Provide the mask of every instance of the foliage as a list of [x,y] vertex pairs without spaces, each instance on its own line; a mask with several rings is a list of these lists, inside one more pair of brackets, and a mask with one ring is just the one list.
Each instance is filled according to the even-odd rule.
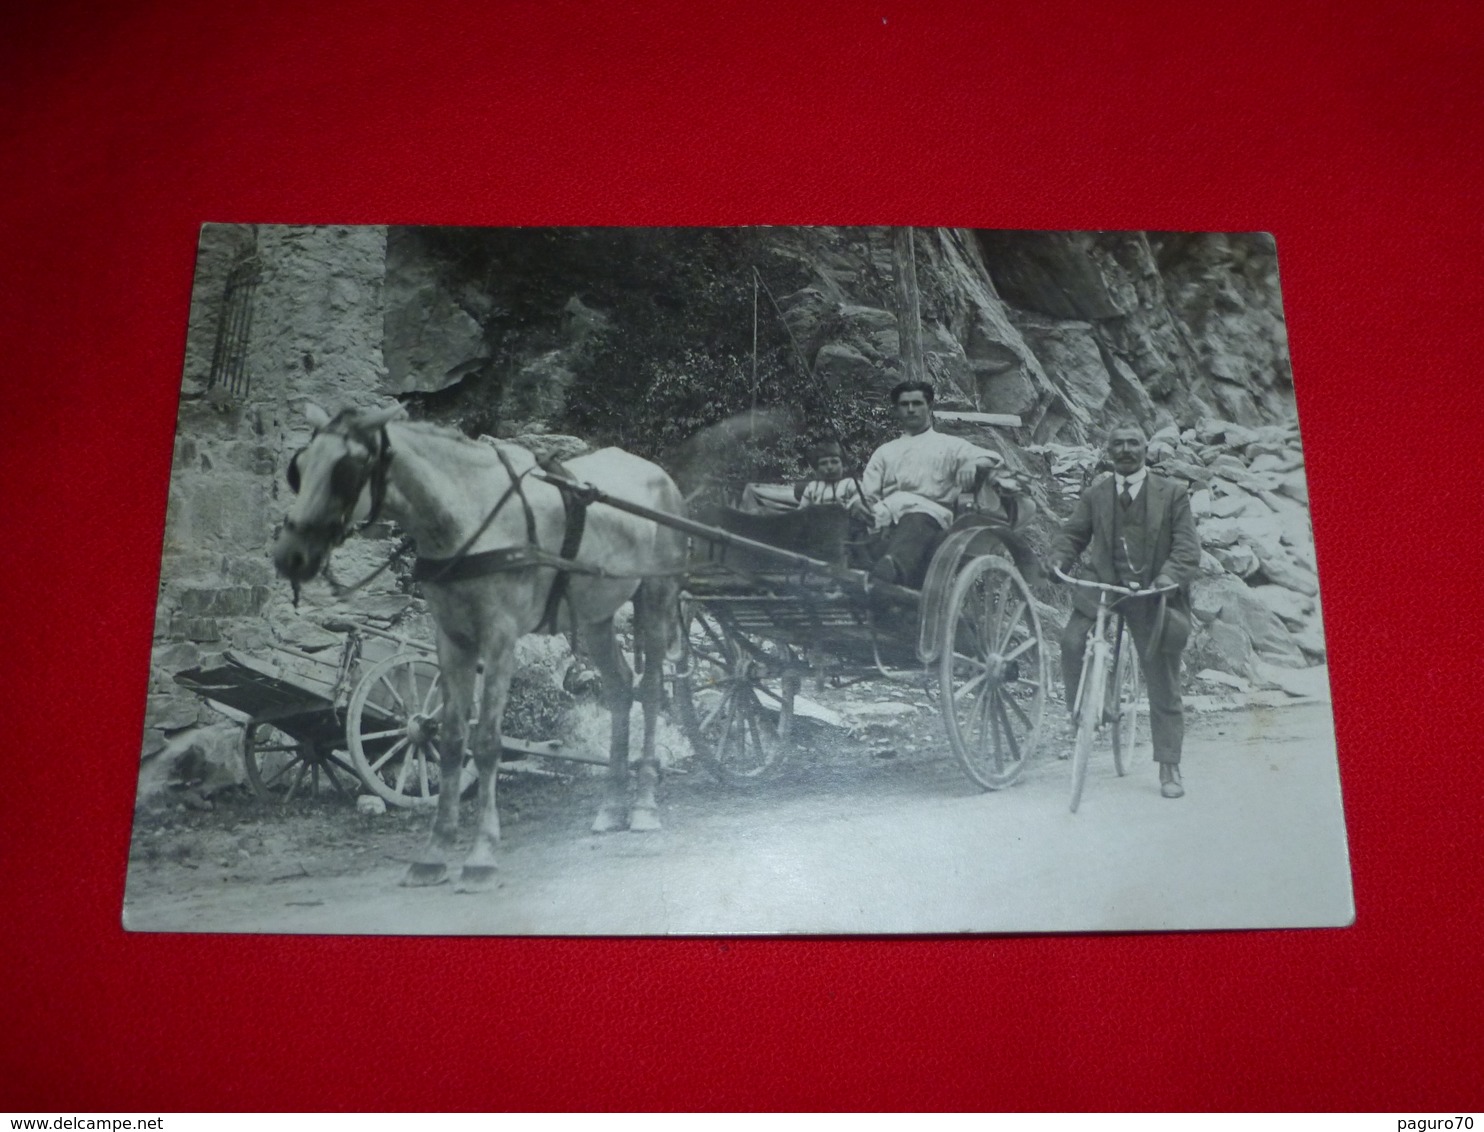
[[502,733],[509,737],[535,741],[550,739],[558,733],[565,714],[572,702],[572,698],[554,683],[548,670],[542,667],[534,667],[530,670],[518,670],[512,678],[501,726]]
[[[489,320],[490,370],[426,406],[430,416],[480,431],[495,431],[498,404],[513,368],[556,348],[574,375],[564,419],[545,422],[555,431],[571,432],[598,444],[614,444],[656,460],[693,486],[697,474],[724,479],[782,480],[805,474],[807,448],[819,438],[839,439],[856,465],[891,431],[886,407],[863,399],[859,389],[829,389],[808,370],[807,343],[795,344],[764,287],[781,298],[812,281],[810,269],[756,229],[587,229],[417,230],[413,235],[440,264],[442,284],[457,294],[482,294],[481,303],[500,316]],[[572,298],[604,315],[602,327],[576,344],[563,330],[563,312]],[[773,411],[762,428],[737,418],[755,408]]]

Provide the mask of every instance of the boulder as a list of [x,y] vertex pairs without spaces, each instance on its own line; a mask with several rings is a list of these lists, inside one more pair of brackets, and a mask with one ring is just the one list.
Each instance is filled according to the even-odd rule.
[[1193,488],[1197,486],[1203,487],[1213,479],[1213,472],[1193,460],[1183,458],[1178,454],[1174,454],[1157,463],[1154,468],[1159,473],[1178,480],[1182,480]]
[[1307,656],[1322,659],[1326,657],[1327,651],[1320,619],[1316,618],[1308,622],[1296,632],[1292,634],[1293,641]]
[[1302,457],[1280,446],[1261,444],[1254,444],[1247,449],[1250,456],[1255,452],[1248,469],[1253,473],[1271,472],[1281,474],[1289,473],[1302,466]]
[[1216,516],[1211,516],[1198,522],[1197,531],[1202,545],[1209,548],[1230,547],[1239,542],[1241,537],[1241,530],[1235,519]]
[[1317,575],[1288,556],[1284,554],[1262,558],[1262,570],[1269,580],[1277,585],[1310,597],[1317,595],[1319,591]]
[[177,687],[171,692],[147,696],[145,719],[148,726],[159,730],[167,735],[197,725],[200,712],[200,703],[194,696],[181,694],[182,690]]
[[[1192,583],[1191,592],[1191,608],[1197,622],[1207,624],[1214,622],[1219,616],[1225,600],[1223,587],[1214,579],[1201,578]],[[1218,577],[1224,579],[1226,576],[1223,568]]]
[[1190,493],[1190,504],[1193,516],[1198,519],[1211,514],[1212,498],[1209,490],[1201,489]]
[[1230,518],[1240,516],[1260,518],[1271,514],[1270,509],[1259,499],[1229,484],[1225,484],[1225,494],[1217,494],[1217,480],[1213,485],[1213,498],[1211,506],[1211,515],[1222,518]]
[[1219,476],[1225,479],[1234,480],[1247,474],[1247,468],[1245,463],[1233,454],[1224,451],[1205,462],[1208,468],[1214,476]]
[[1173,423],[1169,423],[1155,430],[1150,439],[1151,447],[1157,442],[1166,442],[1173,447],[1178,446],[1181,442],[1181,434],[1177,426]]
[[1239,544],[1234,546],[1221,548],[1214,551],[1215,558],[1231,573],[1245,579],[1257,573],[1260,567],[1260,562],[1256,553],[1248,546]]
[[1239,627],[1218,621],[1203,627],[1194,634],[1185,656],[1186,666],[1200,671],[1213,670],[1241,677],[1250,676],[1255,658],[1250,640]]
[[1205,444],[1211,445],[1223,443],[1229,447],[1240,447],[1262,436],[1257,430],[1228,421],[1212,419],[1199,423],[1194,430],[1195,438]]
[[1250,683],[1247,679],[1217,669],[1204,669],[1196,673],[1196,680],[1229,687],[1241,692],[1246,692],[1250,690]]
[[244,778],[241,749],[241,728],[232,723],[218,723],[210,726],[193,728],[169,740],[165,746],[145,755],[142,761],[136,803],[139,807],[156,800],[167,790],[193,789],[203,797],[242,782]]
[[[1192,585],[1192,598],[1203,608],[1220,605],[1215,624],[1225,624],[1240,630],[1251,644],[1253,651],[1264,659],[1290,667],[1302,667],[1305,661],[1280,618],[1239,579],[1227,577],[1215,579],[1198,578]],[[1237,671],[1214,663],[1209,666],[1228,671]]]
[[1299,669],[1286,668],[1265,664],[1259,661],[1256,667],[1257,676],[1266,683],[1276,686],[1289,695],[1298,698],[1319,700],[1327,702],[1331,699],[1327,666],[1322,665]]
[[826,387],[867,388],[875,381],[879,366],[851,345],[831,342],[821,347],[816,357],[814,372]]
[[1308,616],[1313,610],[1314,604],[1311,599],[1294,591],[1275,584],[1253,586],[1251,591],[1291,629],[1298,629],[1306,623]]
[[1276,488],[1277,492],[1307,506],[1309,502],[1306,479],[1303,470],[1298,470],[1283,476]]
[[1276,491],[1283,478],[1276,472],[1255,472],[1247,470],[1231,475],[1233,482],[1246,491],[1254,495],[1264,492]]

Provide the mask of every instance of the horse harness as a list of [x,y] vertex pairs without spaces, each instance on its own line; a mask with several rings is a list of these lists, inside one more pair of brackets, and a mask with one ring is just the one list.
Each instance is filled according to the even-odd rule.
[[[416,558],[411,576],[416,582],[446,583],[473,579],[498,573],[542,567],[556,570],[536,632],[555,632],[560,601],[567,596],[572,573],[611,578],[620,577],[600,567],[575,562],[584,534],[587,508],[596,498],[594,490],[576,483],[564,467],[553,459],[541,460],[523,472],[517,472],[499,444],[492,446],[511,482],[481,524],[454,554],[444,559]],[[361,491],[369,485],[372,509],[358,530],[363,531],[379,518],[385,499],[392,451],[384,425],[378,431],[374,445],[361,435],[352,437],[369,450],[366,458],[345,453],[332,468],[330,490],[340,510],[337,515],[295,528],[299,533],[317,535],[337,546],[351,534],[351,517]],[[558,489],[565,512],[565,536],[556,555],[539,546],[534,514],[523,487],[523,479],[538,468],[552,475],[547,481]],[[471,554],[469,550],[512,498],[521,500],[528,544]],[[355,584],[335,586],[341,596],[363,588],[402,555],[400,547],[381,567]],[[298,452],[291,460],[285,477],[292,492],[299,492]]]
[[[415,582],[446,583],[473,579],[504,572],[540,567],[553,568],[556,572],[536,632],[555,632],[560,601],[567,596],[572,573],[603,577],[615,576],[599,567],[580,564],[574,560],[584,536],[587,508],[594,499],[592,492],[573,486],[567,470],[555,459],[538,460],[537,464],[518,474],[502,447],[493,446],[510,480],[509,486],[477,529],[451,557],[441,559],[417,558],[411,575]],[[558,488],[565,514],[564,536],[559,552],[554,554],[540,547],[532,508],[523,487],[523,479],[538,467],[558,478],[547,480]],[[470,554],[467,550],[479,539],[512,497],[521,500],[528,544]]]

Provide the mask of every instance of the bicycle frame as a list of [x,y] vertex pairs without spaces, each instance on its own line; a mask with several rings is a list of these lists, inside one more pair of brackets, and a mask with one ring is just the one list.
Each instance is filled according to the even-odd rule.
[[[1174,589],[1170,587],[1144,590],[1072,578],[1056,568],[1056,575],[1071,584],[1099,591],[1099,599],[1094,626],[1087,639],[1075,703],[1072,707],[1073,717],[1077,722],[1077,740],[1073,760],[1073,779],[1070,809],[1075,814],[1079,804],[1086,774],[1093,732],[1110,722],[1117,723],[1121,705],[1115,701],[1109,711],[1110,679],[1121,657],[1121,649],[1132,645],[1119,604],[1130,598],[1156,596]],[[1125,752],[1118,747],[1118,726],[1115,726],[1115,763],[1121,776],[1124,772]],[[1110,617],[1117,617],[1115,642],[1110,643],[1107,631]],[[1111,689],[1114,698],[1120,694],[1114,685]]]

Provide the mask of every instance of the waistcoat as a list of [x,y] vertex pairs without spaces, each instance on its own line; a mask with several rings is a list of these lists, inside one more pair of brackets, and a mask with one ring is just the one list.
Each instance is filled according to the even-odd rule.
[[1131,505],[1125,510],[1120,501],[1115,487],[1113,503],[1113,563],[1115,572],[1121,584],[1135,582],[1146,585],[1150,575],[1151,541],[1149,535],[1148,501],[1151,493],[1148,479]]

